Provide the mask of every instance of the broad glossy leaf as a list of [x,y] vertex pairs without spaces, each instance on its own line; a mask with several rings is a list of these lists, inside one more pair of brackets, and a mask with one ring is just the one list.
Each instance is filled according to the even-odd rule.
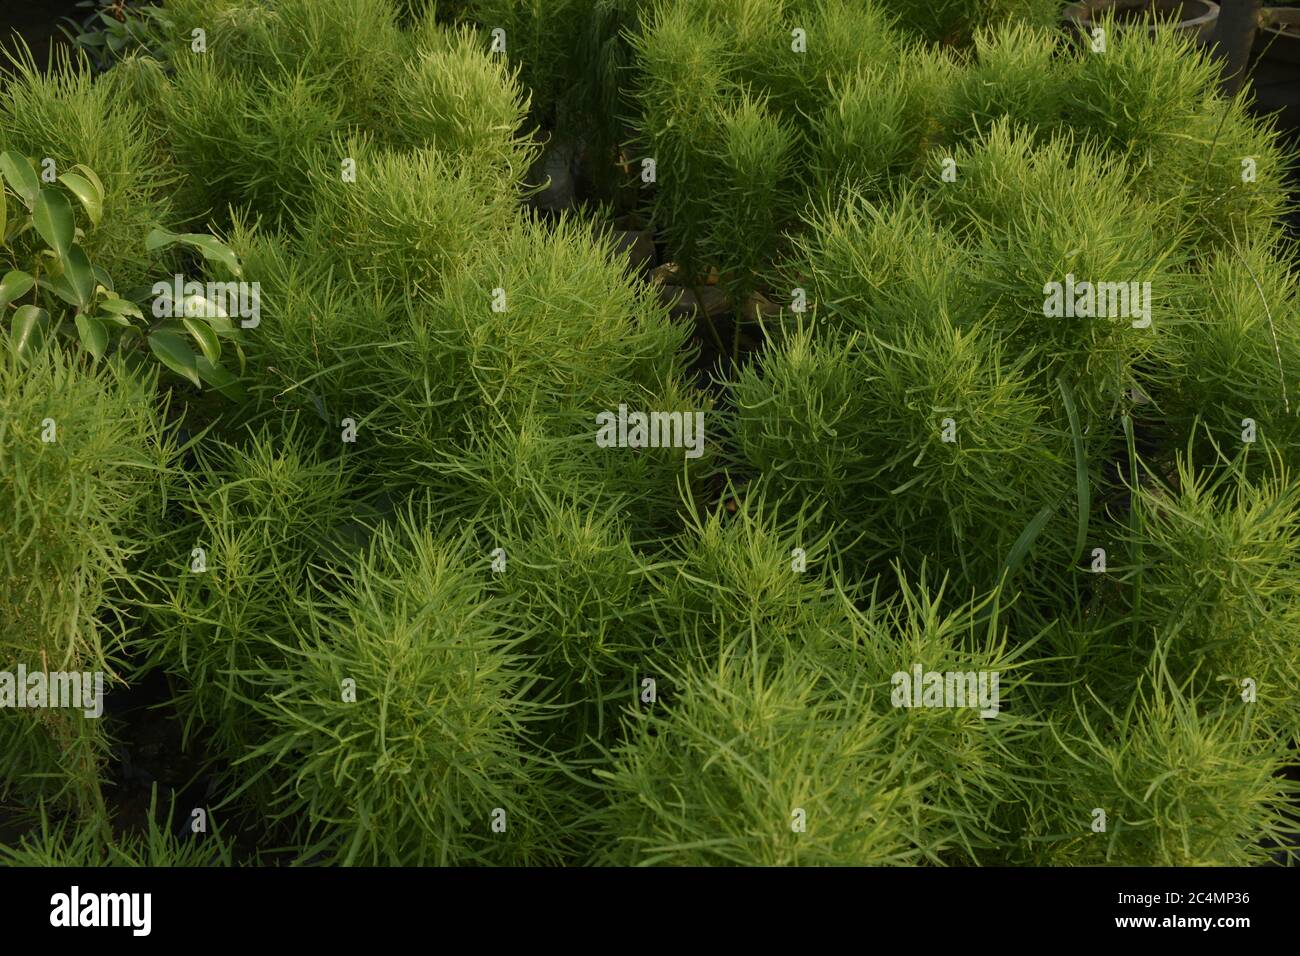
[[143,319],[143,312],[137,304],[127,299],[111,295],[100,303],[100,308],[107,312],[120,316],[128,316]]
[[237,403],[246,400],[247,394],[242,384],[236,376],[220,365],[207,359],[203,356],[198,356],[197,363],[199,373],[203,380],[214,388],[225,397]]
[[40,189],[40,184],[36,169],[28,158],[12,152],[1,152],[0,157],[0,173],[29,210],[35,205]]
[[184,298],[181,303],[181,314],[192,318],[207,319],[229,319],[228,315],[220,304],[200,295],[191,295]]
[[77,299],[77,304],[86,309],[92,300],[96,282],[94,274],[86,255],[80,246],[73,245],[69,249],[67,255],[63,257],[64,274]]
[[198,318],[184,317],[181,322],[195,340],[203,356],[215,363],[220,357],[220,343],[214,330],[209,326],[205,320]]
[[42,288],[53,293],[65,302],[77,308],[82,307],[83,303],[79,301],[76,291],[71,284],[66,275],[60,273],[38,280],[38,285]]
[[66,198],[60,191],[53,189],[41,189],[32,212],[33,223],[37,231],[51,249],[55,251],[61,260],[65,258],[75,239],[75,223],[71,206]]
[[18,271],[9,271],[0,280],[0,312],[11,303],[27,294],[35,285],[35,279],[26,272]]
[[184,339],[177,333],[168,329],[159,329],[149,335],[148,344],[154,355],[168,368],[191,381],[197,386],[201,387],[197,366],[197,357]]
[[106,192],[102,182],[94,170],[83,164],[78,164],[70,171],[84,177],[91,183],[102,205]]
[[173,233],[161,227],[155,227],[146,238],[146,250],[155,251],[176,244],[188,245],[196,249],[208,260],[222,265],[237,278],[242,278],[242,268],[234,251],[228,246],[211,235],[201,234],[181,234]]
[[43,309],[30,305],[26,305],[17,309],[11,329],[11,343],[19,355],[26,358],[42,346],[48,334],[50,319],[48,313]]
[[79,313],[75,317],[75,322],[81,344],[97,359],[102,359],[108,344],[108,334],[106,326],[99,319]]
[[75,173],[65,173],[59,177],[59,181],[69,188],[81,203],[93,225],[97,226],[101,222],[103,211],[103,200],[102,191],[98,190],[92,182],[83,176]]

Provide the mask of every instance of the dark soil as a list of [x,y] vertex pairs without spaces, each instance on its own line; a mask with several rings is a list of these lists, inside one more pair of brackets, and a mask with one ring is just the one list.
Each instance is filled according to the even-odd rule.
[[37,64],[44,67],[48,62],[52,44],[66,42],[59,28],[62,17],[72,17],[80,21],[89,12],[77,7],[77,0],[7,0],[0,8],[0,71],[9,68],[9,58],[3,54],[15,55],[21,52],[23,43],[29,48]]

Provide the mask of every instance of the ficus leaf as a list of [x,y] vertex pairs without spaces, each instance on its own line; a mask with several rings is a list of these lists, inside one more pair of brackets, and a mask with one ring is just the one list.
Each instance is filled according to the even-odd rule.
[[9,271],[0,280],[0,310],[4,309],[10,304],[25,295],[34,287],[35,281],[32,276],[25,272],[19,271]]
[[64,275],[76,299],[78,305],[84,309],[88,307],[92,301],[95,285],[95,276],[85,253],[80,246],[74,245],[68,249],[67,254],[63,257]]
[[214,363],[219,359],[221,347],[215,331],[210,327],[206,321],[200,318],[184,317],[182,323],[195,340],[203,356]]
[[29,210],[33,209],[40,191],[39,179],[35,167],[27,157],[7,151],[0,153],[0,173]]
[[81,344],[98,360],[102,358],[107,348],[108,342],[108,332],[103,322],[98,319],[78,312],[75,317],[75,322]]
[[169,329],[159,329],[149,335],[148,344],[154,355],[168,368],[187,379],[197,386],[201,385],[197,368],[197,356],[181,336]]
[[75,173],[65,173],[59,177],[59,181],[69,188],[81,203],[85,209],[92,224],[96,226],[101,222],[103,210],[103,200],[102,189],[97,189],[95,185],[85,177]]
[[102,301],[100,308],[115,315],[122,316],[128,316],[143,319],[143,312],[137,304],[127,299],[112,295]]
[[75,222],[70,204],[62,193],[54,189],[41,189],[37,198],[32,213],[33,224],[39,234],[60,259],[65,258],[75,239]]
[[202,379],[231,401],[241,402],[247,397],[247,393],[237,377],[218,363],[209,360],[204,356],[198,356],[197,361],[198,370]]
[[41,347],[47,335],[50,321],[48,313],[43,309],[30,305],[24,305],[16,310],[11,330],[11,343],[20,357],[26,358]]
[[106,193],[105,189],[102,182],[96,173],[89,167],[83,164],[78,164],[72,168],[72,172],[80,175],[87,179],[91,184],[100,200],[101,206]]
[[146,238],[146,250],[155,251],[177,244],[187,245],[198,250],[207,260],[220,264],[237,278],[242,278],[242,268],[234,251],[228,246],[211,235],[201,234],[181,234],[173,233],[161,227],[155,227]]

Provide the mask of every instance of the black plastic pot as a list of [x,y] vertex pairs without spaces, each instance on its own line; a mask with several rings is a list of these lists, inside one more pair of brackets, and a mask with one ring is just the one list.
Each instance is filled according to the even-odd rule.
[[1300,8],[1265,7],[1261,10],[1260,27],[1256,33],[1252,53],[1265,60],[1300,65]]
[[1065,6],[1063,18],[1081,31],[1084,35],[1088,35],[1093,25],[1106,14],[1113,14],[1118,29],[1138,28],[1152,33],[1160,23],[1171,23],[1177,31],[1189,34],[1202,44],[1209,43],[1219,15],[1219,5],[1211,0],[1080,0]]

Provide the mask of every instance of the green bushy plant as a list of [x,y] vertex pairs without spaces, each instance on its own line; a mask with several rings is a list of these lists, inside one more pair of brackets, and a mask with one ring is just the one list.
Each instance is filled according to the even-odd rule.
[[192,838],[178,837],[173,820],[176,800],[169,802],[167,816],[160,820],[157,810],[158,794],[156,784],[152,791],[145,831],[105,842],[102,832],[91,826],[75,826],[66,821],[51,820],[45,808],[39,810],[39,827],[24,835],[13,845],[0,844],[0,864],[13,867],[207,867],[233,865],[232,847],[213,819],[211,833]]
[[286,427],[256,430],[240,443],[196,447],[199,478],[191,477],[175,491],[177,510],[171,530],[155,545],[149,628],[134,647],[141,671],[162,668],[175,682],[174,698],[187,738],[201,736],[210,752],[236,755],[259,734],[250,708],[248,671],[259,662],[285,661],[275,643],[290,640],[297,611],[294,597],[306,586],[313,567],[335,565],[365,540],[378,515],[352,496],[357,492],[347,462],[306,429],[292,423]]
[[475,249],[488,237],[501,233],[514,217],[514,198],[485,169],[466,166],[436,150],[395,151],[373,148],[360,141],[339,147],[337,154],[355,159],[357,170],[356,182],[343,181],[338,162],[326,162],[312,169],[311,217],[303,223],[303,254],[338,264],[340,274],[349,269],[352,279],[375,284],[387,295],[438,291],[445,278],[466,268]]
[[[352,568],[351,580],[336,590],[312,589],[293,645],[283,644],[287,666],[260,665],[257,704],[271,732],[244,757],[251,781],[270,773],[275,784],[274,814],[295,830],[304,859],[364,864],[461,864],[493,861],[542,862],[556,854],[536,792],[542,770],[528,755],[529,726],[540,712],[525,696],[537,680],[520,647],[527,634],[484,594],[489,564],[460,541],[442,539],[414,518],[380,534]],[[505,830],[492,828],[497,810]]]
[[[23,358],[11,347],[0,348],[0,552],[3,562],[0,591],[0,657],[8,667],[20,663],[31,671],[103,672],[106,689],[120,682],[125,640],[136,625],[141,583],[137,563],[140,553],[160,530],[161,494],[177,448],[153,399],[154,379],[129,373],[117,360],[95,368],[57,343],[51,343]],[[108,745],[101,723],[78,710],[52,709],[13,712],[4,712],[4,786],[34,787],[52,798],[64,797],[84,816],[103,811],[100,776]]]
[[362,372],[351,406],[374,471],[398,486],[451,479],[443,508],[476,508],[487,502],[456,474],[482,466],[488,470],[487,484],[499,486],[495,475],[516,474],[535,457],[522,451],[504,452],[503,446],[533,440],[541,461],[557,460],[557,470],[545,469],[597,488],[603,485],[640,517],[641,526],[677,503],[676,479],[692,462],[681,448],[647,448],[635,453],[601,448],[596,442],[598,415],[620,409],[707,414],[708,401],[687,384],[677,353],[687,335],[645,288],[635,285],[611,256],[607,239],[571,221],[549,229],[535,221],[518,221],[493,229],[495,241],[466,244],[466,263],[458,269],[439,263],[431,269],[441,286],[425,281],[429,294],[411,304],[396,331],[379,347],[355,353]]
[[534,154],[522,137],[531,87],[522,86],[499,60],[483,53],[475,33],[463,29],[456,31],[425,31],[429,41],[416,46],[403,71],[394,79],[388,123],[376,133],[395,145],[433,147],[470,168],[484,167],[498,170],[507,182],[518,183]]
[[959,74],[957,62],[946,53],[923,47],[906,48],[895,63],[866,65],[854,75],[829,78],[834,90],[823,106],[810,134],[814,186],[812,194],[822,205],[835,202],[845,187],[872,195],[887,191],[895,178],[910,171],[946,133],[955,83]]
[[[628,708],[626,739],[611,751],[611,767],[596,770],[607,804],[592,812],[619,841],[602,849],[597,861],[627,864],[870,865],[971,860],[1001,836],[994,832],[995,810],[1015,792],[1014,776],[1029,769],[1023,747],[1032,736],[1033,720],[1023,714],[982,718],[973,709],[909,707],[894,702],[894,675],[921,663],[927,670],[1001,671],[1004,689],[1013,693],[1022,681],[1011,673],[1018,653],[981,636],[979,605],[944,612],[941,588],[932,595],[903,581],[899,600],[872,602],[864,613],[845,602],[820,613],[830,640],[790,651],[762,643],[757,632],[727,626],[715,651],[664,666],[670,690],[650,705],[642,702]],[[798,642],[806,630],[787,631],[771,620],[768,625]]]
[[824,675],[793,660],[778,664],[742,645],[725,648],[713,662],[691,664],[674,680],[679,689],[670,699],[628,713],[627,740],[612,752],[610,768],[599,770],[605,804],[595,811],[603,830],[614,838],[602,846],[594,862],[621,865],[854,865],[915,863],[921,858],[905,808],[919,797],[919,786],[909,784],[893,760],[890,735],[868,710],[822,687]]
[[1273,220],[1285,208],[1284,161],[1274,123],[1266,118],[1256,119],[1247,114],[1247,93],[1226,100],[1217,90],[1220,66],[1186,35],[1162,28],[1149,35],[1142,31],[1116,31],[1108,20],[1102,24],[1111,39],[1104,55],[1082,56],[1070,85],[1066,114],[1072,126],[1128,160],[1135,191],[1169,203],[1170,221],[1181,230],[1190,249],[1213,248],[1249,240],[1252,226]]
[[661,668],[698,656],[708,659],[740,634],[759,644],[761,652],[776,661],[819,644],[827,617],[838,604],[837,558],[828,533],[818,526],[818,515],[791,508],[788,515],[756,485],[734,490],[734,512],[726,508],[703,511],[699,502],[689,510],[685,525],[650,578],[656,592],[651,604],[661,642],[656,654]]
[[851,337],[842,343],[820,343],[803,329],[766,357],[761,368],[746,368],[737,382],[736,442],[742,462],[771,476],[782,490],[814,497],[843,523],[859,568],[899,554],[913,570],[926,558],[963,573],[963,580],[983,591],[991,586],[1017,538],[1043,508],[1055,514],[1072,487],[1075,470],[1069,430],[1061,428],[1050,392],[1036,387],[1024,368],[987,329],[961,330],[940,316],[929,327],[904,331],[894,340]]
[[1060,43],[1054,32],[1033,28],[1017,22],[977,31],[974,38],[974,58],[953,91],[953,102],[947,106],[953,133],[958,136],[985,134],[994,123],[1005,117],[1015,123],[1049,134],[1057,127],[1065,110],[1067,97],[1074,83],[1075,64],[1059,56]]
[[706,261],[724,263],[723,285],[733,301],[742,302],[754,289],[757,277],[769,264],[781,240],[783,211],[790,209],[791,174],[797,141],[795,131],[768,110],[764,102],[744,95],[720,121],[720,147],[715,159],[719,183],[707,203],[712,221],[701,247]]
[[1181,321],[1171,326],[1157,344],[1156,359],[1142,376],[1142,383],[1156,404],[1162,427],[1169,430],[1171,446],[1181,449],[1191,439],[1198,444],[1201,462],[1212,461],[1213,449],[1207,437],[1228,448],[1240,441],[1243,430],[1253,428],[1260,439],[1271,441],[1293,468],[1299,461],[1295,454],[1300,435],[1300,390],[1297,386],[1300,340],[1291,316],[1295,314],[1297,289],[1294,274],[1289,267],[1290,244],[1278,238],[1263,238],[1214,251],[1204,258],[1177,305]]
[[[389,95],[394,78],[410,50],[410,35],[399,27],[396,8],[390,0],[274,0],[250,5],[239,0],[168,0],[166,7],[172,31],[166,56],[175,65],[192,58],[211,59],[213,69],[227,80],[276,83],[301,75],[329,90],[346,125],[365,126],[376,118],[374,105]],[[193,32],[203,30],[201,41]]]
[[1168,672],[1206,705],[1216,701],[1255,711],[1258,724],[1272,727],[1281,741],[1300,737],[1300,715],[1288,690],[1300,675],[1294,650],[1300,630],[1294,598],[1300,583],[1296,578],[1297,523],[1300,519],[1295,485],[1275,453],[1270,456],[1271,473],[1255,479],[1246,476],[1244,455],[1217,475],[1198,473],[1192,461],[1180,457],[1171,488],[1161,479],[1141,488],[1134,500],[1135,529],[1124,540],[1132,567],[1128,616],[1137,634],[1152,642]]
[[[1254,730],[1249,714],[1242,710],[1200,707],[1196,698],[1153,658],[1150,680],[1125,704],[1110,710],[1079,694],[1072,718],[1069,713],[1046,731],[1040,752],[1043,753],[1048,784],[1029,802],[1030,814],[1019,851],[1011,859],[1032,865],[1225,866],[1262,865],[1283,848],[1294,844],[1295,822],[1289,810],[1296,786],[1282,774],[1295,760],[1278,742]],[[1293,850],[1282,849],[1283,857],[1294,858]]]
[[[1065,374],[1074,385],[1086,422],[1108,415],[1122,392],[1133,384],[1135,364],[1152,349],[1155,335],[1177,317],[1171,307],[1183,285],[1182,257],[1159,232],[1159,206],[1141,201],[1128,190],[1126,169],[1085,146],[1076,150],[1068,138],[1056,138],[1037,148],[1028,134],[1000,121],[980,142],[956,152],[957,182],[933,185],[942,217],[968,244],[975,264],[970,276],[977,296],[991,304],[991,315],[1010,346],[1032,356],[1032,366],[1054,375]],[[1067,276],[1079,283],[1122,283],[1128,292],[1135,282],[1146,307],[1130,297],[1130,314],[1069,316],[1064,307]],[[1059,284],[1060,307],[1056,314],[1047,314],[1052,283]],[[1118,312],[1123,300],[1110,307]],[[929,174],[939,181],[938,169]]]
[[971,327],[982,318],[987,304],[972,280],[970,254],[957,235],[915,192],[905,192],[895,201],[874,202],[859,188],[848,188],[838,202],[817,206],[806,216],[806,229],[791,239],[791,255],[782,263],[784,285],[805,290],[805,304],[816,308],[817,321],[809,327],[821,337],[858,333],[887,337],[935,315],[947,316],[960,327]]
[[[342,166],[358,157],[340,144],[356,137],[396,148],[436,147],[469,167],[496,170],[509,182],[520,183],[530,157],[520,136],[526,100],[508,69],[481,50],[473,33],[450,30],[427,19],[411,30],[399,29],[389,0],[329,0],[324,4],[285,0],[254,8],[224,0],[182,0],[170,14],[183,35],[166,55],[171,76],[160,91],[156,77],[141,85],[142,66],[130,66],[128,87],[159,108],[156,126],[186,178],[181,195],[187,217],[225,216],[230,205],[249,208],[254,214],[296,225],[309,217],[313,204],[312,172],[323,167],[337,181],[348,181]],[[193,29],[205,30],[204,50],[196,51],[188,33]],[[196,114],[210,118],[206,123],[194,123]]]
[[525,510],[489,521],[479,529],[480,547],[501,560],[493,565],[492,590],[505,600],[504,609],[529,635],[523,649],[535,660],[535,667],[553,711],[538,735],[548,750],[571,762],[590,755],[591,743],[605,740],[617,722],[616,714],[639,689],[640,676],[647,671],[648,660],[660,638],[653,621],[648,580],[649,562],[632,542],[627,521],[598,499],[569,497],[552,501],[544,487],[530,491],[537,500]]
[[[178,59],[166,90],[160,93],[161,122],[178,164],[185,173],[182,207],[187,218],[226,217],[231,206],[271,220],[295,221],[310,211],[303,198],[308,191],[309,172],[327,150],[332,136],[343,128],[335,94],[327,81],[306,72],[264,78],[259,82],[219,66],[217,60],[196,54]],[[208,117],[205,122],[194,122],[196,116]]]

